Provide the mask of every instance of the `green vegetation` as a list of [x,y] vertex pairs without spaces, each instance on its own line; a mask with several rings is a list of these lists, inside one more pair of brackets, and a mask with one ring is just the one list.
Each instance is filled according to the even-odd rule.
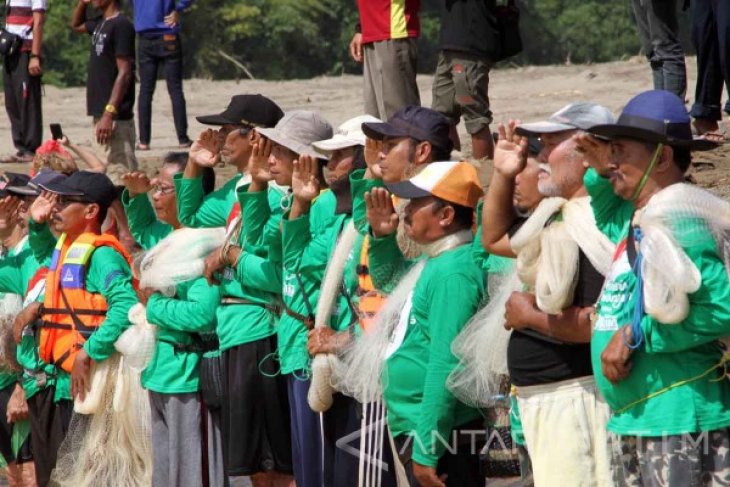
[[[258,79],[286,79],[360,72],[360,67],[349,58],[347,47],[358,19],[355,0],[199,0],[184,16],[184,44],[187,76],[222,79],[246,76],[243,66]],[[522,30],[525,48],[524,53],[508,61],[519,64],[546,64],[571,62],[600,62],[636,55],[641,48],[631,14],[629,1],[603,0],[521,0]],[[69,86],[85,84],[89,42],[88,36],[73,34],[68,26],[72,3],[51,0],[44,37],[46,83]],[[433,71],[438,47],[439,11],[440,0],[422,0],[422,35],[420,41],[419,70],[427,73]],[[687,21],[685,12],[682,16],[685,26]]]

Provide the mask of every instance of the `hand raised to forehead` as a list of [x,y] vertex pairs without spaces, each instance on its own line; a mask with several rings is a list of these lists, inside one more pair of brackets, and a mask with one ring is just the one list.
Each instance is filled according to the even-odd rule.
[[513,179],[525,168],[527,157],[528,141],[526,137],[521,137],[515,133],[515,129],[519,122],[511,119],[507,125],[499,124],[498,129],[499,138],[495,147],[494,158],[494,167],[495,171],[507,178]]
[[588,133],[584,132],[579,132],[572,137],[576,144],[576,150],[583,154],[584,160],[584,165],[592,167],[601,175],[606,175],[611,159],[611,146],[609,142],[599,139]]
[[203,167],[213,167],[220,161],[220,153],[223,143],[217,131],[209,129],[200,134],[199,138],[195,141],[191,147],[189,155],[191,161],[197,165]]
[[397,230],[399,219],[392,201],[391,195],[385,188],[374,188],[370,191],[365,193],[366,215],[373,234],[377,237],[387,236],[392,234]]
[[380,155],[383,146],[383,142],[367,137],[364,150],[364,156],[368,171],[371,179],[382,179],[382,171],[380,167]]
[[32,220],[37,223],[40,224],[46,223],[50,218],[52,212],[58,200],[58,195],[44,190],[34,201],[29,210],[30,215]]
[[319,163],[315,158],[305,155],[301,155],[298,160],[294,160],[294,167],[292,177],[292,192],[294,197],[302,201],[312,202],[319,194],[321,188],[317,177],[319,173]]
[[254,181],[263,183],[267,183],[273,179],[269,170],[269,158],[271,154],[272,146],[272,141],[257,132],[255,132],[248,168],[249,173]]
[[8,195],[0,199],[0,218],[6,219],[10,219],[17,216],[20,207],[22,203],[21,199],[17,197],[12,195]]
[[147,193],[152,190],[151,182],[148,176],[144,172],[138,171],[126,173],[122,177],[122,182],[128,191],[130,197],[134,197],[134,196]]

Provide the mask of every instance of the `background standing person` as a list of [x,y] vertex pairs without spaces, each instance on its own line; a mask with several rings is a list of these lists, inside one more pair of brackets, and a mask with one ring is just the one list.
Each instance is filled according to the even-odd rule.
[[[113,183],[119,184],[123,174],[137,169],[137,161],[134,151],[136,135],[133,117],[133,107],[135,98],[134,79],[134,52],[135,44],[133,24],[120,12],[119,0],[78,0],[72,19],[72,27],[75,32],[89,34],[92,40],[89,60],[87,90],[87,114],[93,117],[95,148],[104,152],[107,160],[108,174]],[[102,11],[102,16],[88,20],[86,11],[89,4]]]
[[[697,53],[697,80],[694,104],[691,111],[695,128],[699,134],[716,135],[727,139],[726,129],[722,130],[718,122],[722,119],[721,100],[724,85],[730,90],[730,3],[722,0],[696,0],[691,3],[692,9],[692,40]],[[730,115],[730,100],[725,103],[724,111]]]
[[0,162],[9,163],[31,161],[37,147],[41,144],[42,134],[41,85],[41,51],[43,27],[48,0],[6,0],[5,12],[6,16],[5,29],[10,33],[20,36],[22,43],[21,48],[11,56],[5,56],[3,60],[3,77],[5,105],[11,127],[13,142],[17,152],[2,158]]
[[463,115],[466,128],[472,139],[472,154],[474,158],[493,157],[494,145],[489,125],[493,121],[488,96],[489,72],[498,54],[499,41],[495,15],[496,7],[496,0],[471,0],[456,2],[449,0],[443,0],[441,9],[440,49],[433,87],[433,95],[432,108],[448,117],[451,123],[451,137],[456,148],[460,148],[459,138],[456,127]]
[[677,17],[677,0],[632,0],[635,19],[637,24],[644,51],[651,65],[655,89],[669,91],[684,99],[687,85],[685,59],[679,36],[679,27]]
[[420,33],[419,12],[421,0],[358,0],[360,21],[349,47],[351,55],[356,62],[364,64],[364,108],[366,113],[386,121],[397,111],[407,106],[420,104],[420,97],[416,81],[417,67],[417,39]]
[[192,143],[188,136],[188,128],[186,106],[183,90],[183,59],[180,35],[180,14],[191,6],[194,0],[129,0],[134,10],[134,27],[139,36],[138,56],[140,75],[140,91],[138,107],[140,141],[137,150],[149,150],[151,137],[152,101],[156,85],[159,66],[162,65],[168,91],[172,104],[173,118],[180,148],[189,147]]

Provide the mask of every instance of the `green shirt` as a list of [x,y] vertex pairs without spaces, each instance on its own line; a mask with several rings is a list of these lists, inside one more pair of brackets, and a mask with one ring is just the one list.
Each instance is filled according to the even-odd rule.
[[[629,262],[626,238],[620,244],[597,306],[597,316],[591,343],[593,368],[598,388],[614,412],[607,429],[618,434],[644,436],[674,435],[720,429],[730,425],[730,382],[718,378],[718,372],[670,389],[666,388],[701,375],[719,362],[723,354],[717,340],[730,334],[730,283],[723,261],[718,255],[715,241],[701,222],[683,221],[683,230],[687,231],[678,242],[700,271],[702,278],[701,288],[689,296],[690,308],[688,317],[679,324],[663,324],[645,314],[640,324],[644,334],[644,343],[631,357],[632,368],[628,377],[615,384],[608,381],[602,373],[601,354],[610,340],[620,327],[632,322],[636,293],[637,279]],[[631,218],[625,202],[612,193],[602,192],[608,181],[596,180],[587,185],[592,197],[597,221],[609,228],[627,228]]]
[[[36,341],[31,329],[27,327],[16,350],[16,359],[24,370],[22,376],[22,384],[27,398],[31,397],[41,390],[36,374],[41,373],[46,375],[46,381],[44,387],[55,386],[55,400],[70,399],[70,376],[65,372],[53,366],[42,361],[39,357]],[[30,246],[31,237],[23,240],[20,247],[0,261],[0,291],[26,296],[31,280],[42,266],[48,264],[47,260],[40,262]],[[50,235],[41,235],[35,242],[46,246],[54,244],[55,239]],[[36,299],[31,299],[25,306]],[[42,300],[42,294],[38,298]]]
[[[215,311],[220,301],[219,287],[209,287],[204,278],[179,284],[176,288],[176,295],[173,299],[154,294],[150,299],[146,308],[148,320],[158,326],[157,342],[153,359],[141,376],[143,386],[156,392],[168,394],[194,392],[198,391],[199,363],[200,357],[198,353],[175,352],[173,344],[191,345],[195,339],[191,333],[211,333],[215,331]],[[128,219],[130,230],[136,241],[147,251],[156,245],[173,231],[173,227],[157,220],[148,197],[144,194],[130,198],[126,189],[122,195],[122,200]],[[210,351],[206,356],[218,355]]]
[[[459,362],[450,349],[452,342],[476,311],[485,293],[485,274],[474,265],[471,245],[464,245],[428,259],[412,294],[412,305],[403,338],[399,345],[397,331],[392,346],[395,350],[387,357],[383,380],[385,401],[388,409],[388,423],[393,436],[414,435],[413,460],[419,464],[435,467],[445,448],[439,437],[448,443],[452,429],[479,417],[479,411],[458,401],[446,387],[446,379]],[[379,251],[394,248],[372,245]],[[378,257],[378,251],[371,253],[371,260]],[[393,236],[387,238],[395,241]]]
[[[329,258],[333,251],[339,234],[349,219],[347,215],[335,215],[336,200],[331,191],[327,191],[315,200],[309,213],[294,220],[282,220],[283,278],[282,298],[285,306],[303,316],[313,315],[316,310],[320,288]],[[308,370],[310,359],[306,346],[308,329],[301,321],[283,312],[277,330],[281,372],[285,374],[300,370]]]
[[148,250],[155,246],[161,240],[168,236],[173,230],[172,226],[157,219],[147,194],[138,194],[131,198],[127,189],[125,189],[122,194],[121,199],[128,221],[129,228],[132,235],[135,240],[144,250]]
[[169,298],[156,293],[151,296],[146,307],[148,321],[158,327],[155,353],[150,363],[141,376],[142,384],[145,388],[160,393],[190,393],[199,391],[199,364],[201,355],[193,351],[175,351],[176,344],[188,347],[195,343],[192,333],[203,333],[215,331],[215,323],[216,309],[221,301],[218,286],[211,287],[203,277],[195,280],[179,284],[176,288],[176,298]]
[[[268,337],[275,333],[276,314],[262,305],[273,305],[276,301],[276,294],[250,285],[245,279],[237,279],[236,269],[226,268],[217,276],[220,281],[221,298],[243,299],[255,304],[230,304],[217,306],[217,332],[220,342],[221,351]],[[236,188],[241,181],[242,175],[238,174],[217,191],[204,196],[202,185],[202,178],[188,179],[176,174],[174,178],[177,193],[178,217],[186,227],[216,227],[225,226],[237,201]],[[248,246],[246,239],[245,220],[240,233],[235,243],[245,250]]]

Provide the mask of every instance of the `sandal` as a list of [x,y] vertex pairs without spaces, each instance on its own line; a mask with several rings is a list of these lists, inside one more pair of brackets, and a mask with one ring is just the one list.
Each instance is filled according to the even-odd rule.
[[149,144],[146,144],[138,143],[136,147],[136,150],[141,151],[149,151],[150,149],[150,148]]

